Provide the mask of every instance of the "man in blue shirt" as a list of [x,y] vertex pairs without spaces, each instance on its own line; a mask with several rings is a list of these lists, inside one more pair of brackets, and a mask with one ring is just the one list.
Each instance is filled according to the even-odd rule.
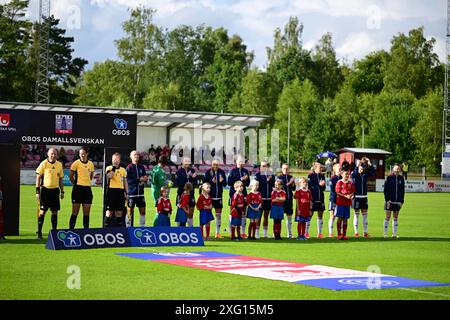
[[129,207],[128,215],[126,215],[126,223],[127,227],[133,226],[134,218],[134,208],[136,205],[139,209],[140,217],[140,226],[145,226],[145,217],[146,205],[144,195],[144,187],[148,180],[146,170],[143,165],[139,164],[139,155],[137,151],[133,150],[130,154],[130,158],[132,162],[126,167],[128,188],[128,209]]
[[[246,203],[247,190],[246,189],[250,183],[250,175],[247,169],[244,168],[245,161],[242,156],[238,156],[236,160],[236,167],[231,170],[228,177],[229,195],[229,204],[231,208],[231,200],[236,191],[235,192],[234,186],[235,181],[241,181],[244,185],[243,193],[244,197]],[[245,230],[246,220],[246,216],[242,216],[241,233],[241,237],[244,238],[246,237]],[[246,213],[246,207],[244,207],[243,212]]]
[[187,221],[187,225],[191,228],[193,225],[193,217],[195,206],[195,195],[194,190],[198,183],[198,179],[194,169],[191,166],[191,162],[190,158],[186,157],[182,161],[182,166],[176,173],[176,181],[178,189],[177,190],[177,205],[181,200],[181,196],[184,191],[185,183],[190,182],[193,186],[193,190],[191,191],[189,203],[189,211]]
[[[308,186],[313,196],[313,206],[311,212],[312,215],[316,210],[318,213],[317,223],[318,231],[318,238],[323,238],[322,232],[323,224],[323,213],[325,209],[324,193],[326,186],[325,176],[321,173],[322,169],[322,165],[316,161],[313,168],[313,172],[308,175]],[[305,237],[309,239],[309,234],[310,222],[307,221]]]
[[[270,170],[268,162],[262,161],[260,165],[260,170],[255,174],[255,178],[259,183],[259,191],[262,197],[262,204],[261,208],[263,220],[263,237],[266,238],[268,237],[267,230],[268,232],[268,219],[271,208],[271,195],[274,188],[275,182],[275,177],[272,171]],[[259,219],[256,231],[256,238],[259,238],[259,227],[262,219]]]
[[364,233],[364,237],[369,237],[368,230],[368,198],[367,194],[368,190],[368,183],[367,185],[368,178],[374,175],[375,171],[369,159],[365,157],[363,157],[355,168],[351,175],[356,191],[353,200],[353,207],[355,212],[354,219],[354,225],[355,237],[359,236],[358,230],[359,222],[359,217],[361,211],[362,213],[363,225]]
[[209,183],[211,187],[210,195],[212,199],[212,205],[215,211],[216,217],[216,231],[215,238],[221,238],[220,234],[221,220],[221,216],[223,205],[223,189],[227,184],[226,178],[226,174],[223,170],[219,168],[219,160],[215,159],[212,162],[212,167],[206,171],[204,175],[203,182]]

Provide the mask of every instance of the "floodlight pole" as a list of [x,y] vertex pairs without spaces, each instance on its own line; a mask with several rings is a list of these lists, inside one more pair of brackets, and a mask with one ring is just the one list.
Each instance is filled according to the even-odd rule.
[[290,108],[288,108],[288,132],[287,149],[287,163],[290,164],[290,128],[291,124],[290,115]]

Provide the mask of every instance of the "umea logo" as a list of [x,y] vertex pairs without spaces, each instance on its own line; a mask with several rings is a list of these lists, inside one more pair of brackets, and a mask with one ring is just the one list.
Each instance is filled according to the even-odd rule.
[[5,126],[5,127],[10,125],[10,114],[0,114],[0,126]]

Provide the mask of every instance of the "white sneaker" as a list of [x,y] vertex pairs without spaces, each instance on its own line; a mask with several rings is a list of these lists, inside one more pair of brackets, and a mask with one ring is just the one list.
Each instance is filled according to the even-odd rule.
[[392,235],[393,240],[394,239],[398,239],[400,237],[396,235]]
[[384,233],[383,238],[387,238],[389,237],[385,234]]

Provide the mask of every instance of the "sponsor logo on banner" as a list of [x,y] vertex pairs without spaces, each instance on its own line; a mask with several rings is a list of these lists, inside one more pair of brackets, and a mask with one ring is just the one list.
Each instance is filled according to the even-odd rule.
[[[395,288],[410,287],[433,286],[449,286],[450,284],[404,278],[370,272],[317,265],[311,265],[285,261],[237,255],[220,252],[195,252],[190,255],[186,253],[172,254],[168,255],[163,253],[147,253],[119,253],[117,255],[146,260],[152,260],[175,265],[187,266],[197,268],[266,279],[285,281],[293,283],[313,286],[333,290],[350,290]],[[193,258],[192,254],[199,255]]]
[[137,228],[130,234],[132,246],[160,246],[173,245],[180,246],[199,245],[203,245],[203,239],[199,228],[182,228],[153,227],[149,228]]
[[57,239],[61,241],[63,243],[64,247],[69,248],[79,247],[81,246],[81,242],[80,237],[79,235],[71,231],[65,232],[67,231],[58,231],[57,235]]
[[5,127],[9,126],[10,124],[10,114],[2,113],[0,113],[0,126]]
[[72,134],[73,128],[73,116],[71,115],[55,115],[55,133],[58,134]]
[[127,130],[127,126],[128,126],[127,122],[123,119],[117,118],[115,118],[113,122],[115,126],[115,130],[114,128],[112,132],[113,135],[124,136],[128,136],[131,134],[130,131],[131,130]]
[[46,245],[47,249],[57,250],[68,249],[88,249],[118,247],[135,247],[158,246],[202,246],[204,244],[200,228],[185,228],[154,227],[148,228],[99,228],[85,229],[63,230],[52,230],[49,235]]

